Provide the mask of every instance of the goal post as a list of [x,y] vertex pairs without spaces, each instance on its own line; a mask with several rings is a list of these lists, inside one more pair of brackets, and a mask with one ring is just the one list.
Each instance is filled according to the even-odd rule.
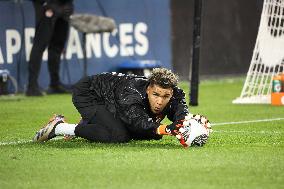
[[264,0],[258,33],[253,54],[250,65],[242,91],[240,97],[236,98],[233,102],[235,104],[267,104],[271,103],[271,93],[272,83],[273,77],[281,73],[284,73],[284,0]]

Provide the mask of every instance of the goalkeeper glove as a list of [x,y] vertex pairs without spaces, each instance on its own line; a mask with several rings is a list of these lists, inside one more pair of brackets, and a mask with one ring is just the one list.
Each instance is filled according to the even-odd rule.
[[186,140],[188,139],[189,133],[188,135],[189,131],[190,130],[186,129],[184,126],[180,128],[178,134],[177,133],[176,137],[179,141],[182,146],[186,148],[187,146],[188,148],[188,143],[187,145]]
[[178,134],[179,130],[179,128],[183,126],[183,121],[185,120],[178,120],[169,125],[161,125],[157,128],[156,133],[160,135],[172,135],[176,136]]
[[185,120],[179,120],[169,125],[160,125],[157,129],[156,133],[160,135],[169,135],[174,136],[178,139],[180,143],[183,147],[187,147],[188,145],[186,144],[185,135],[179,131],[183,130],[183,121]]

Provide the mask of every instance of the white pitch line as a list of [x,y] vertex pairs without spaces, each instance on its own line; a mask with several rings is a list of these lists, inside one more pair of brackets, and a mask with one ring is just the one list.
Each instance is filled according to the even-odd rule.
[[271,118],[273,119],[268,119],[254,120],[242,121],[234,122],[230,122],[216,123],[210,125],[213,126],[228,125],[243,124],[250,123],[265,122],[277,121],[284,120],[284,118]]
[[[262,122],[266,122],[275,121],[284,120],[284,118],[273,118],[271,119],[254,120],[245,121],[231,122],[215,123],[210,125],[212,126],[229,125],[240,124],[253,123]],[[18,141],[4,142],[0,142],[0,146],[12,145],[23,144],[34,142],[32,140],[28,140],[26,141]],[[58,137],[53,139],[51,140],[57,140],[62,139],[62,137]],[[215,132],[231,132],[229,131],[212,131]],[[235,132],[237,131],[232,131]],[[240,132],[242,132],[241,130]]]
[[280,134],[283,134],[283,132],[275,131],[243,131],[239,130],[241,131],[231,130],[226,131],[224,130],[213,130],[213,133],[236,133],[249,134],[253,134],[251,133],[256,134],[278,134],[276,135]]
[[32,142],[32,140],[27,140],[29,141],[18,141],[4,142],[0,142],[0,146],[11,145],[24,144]]
[[[24,141],[18,141],[4,142],[0,142],[0,146],[12,145],[23,144],[29,143],[33,143],[33,140],[28,140]],[[51,139],[52,140],[59,140],[64,138],[62,137],[58,137]]]

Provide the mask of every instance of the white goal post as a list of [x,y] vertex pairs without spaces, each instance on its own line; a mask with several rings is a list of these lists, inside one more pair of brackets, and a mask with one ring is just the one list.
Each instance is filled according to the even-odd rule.
[[284,73],[284,0],[264,0],[260,23],[257,37],[254,50],[249,69],[247,75],[240,97],[236,98],[233,102],[235,104],[264,104],[271,103],[271,95],[272,81],[273,77],[281,73]]

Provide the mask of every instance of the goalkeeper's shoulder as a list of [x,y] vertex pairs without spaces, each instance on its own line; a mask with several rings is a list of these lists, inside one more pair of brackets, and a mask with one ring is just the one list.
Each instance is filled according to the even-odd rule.
[[183,91],[184,90],[178,87],[174,87],[173,92],[173,96],[176,98],[184,98],[185,96],[185,92]]

